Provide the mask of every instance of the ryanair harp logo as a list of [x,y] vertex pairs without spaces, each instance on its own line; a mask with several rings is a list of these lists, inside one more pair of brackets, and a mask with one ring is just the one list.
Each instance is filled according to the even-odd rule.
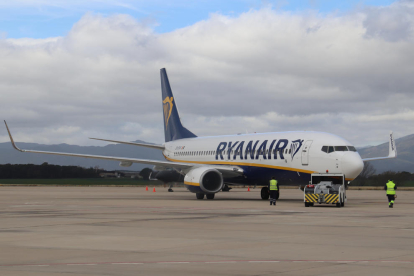
[[165,127],[169,126],[168,125],[169,119],[171,115],[173,107],[173,97],[166,97],[163,102],[163,109],[164,115]]
[[294,157],[301,147],[304,140],[303,140],[297,139],[299,140],[292,141],[291,146],[291,155],[292,161]]

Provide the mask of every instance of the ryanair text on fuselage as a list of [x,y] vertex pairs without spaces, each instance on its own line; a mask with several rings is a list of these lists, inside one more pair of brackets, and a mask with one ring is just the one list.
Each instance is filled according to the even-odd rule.
[[[219,143],[215,152],[215,160],[225,160],[226,156],[228,160],[235,160],[238,156],[240,160],[258,160],[261,155],[263,159],[278,159],[278,154],[280,159],[285,159],[285,150],[289,144],[289,140],[285,139],[266,140],[262,141],[258,140],[244,141],[239,141],[221,142]],[[298,139],[291,142],[290,149],[287,154],[290,154],[292,160],[297,153],[300,149],[304,140]],[[185,146],[178,146],[175,150],[185,150]]]

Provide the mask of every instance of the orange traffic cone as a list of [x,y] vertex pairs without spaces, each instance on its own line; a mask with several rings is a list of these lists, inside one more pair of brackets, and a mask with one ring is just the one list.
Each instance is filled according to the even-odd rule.
[[250,191],[250,187],[249,186],[247,191]]
[[146,186],[146,191],[148,191],[148,186]]
[[155,187],[153,188],[153,192],[156,192]]

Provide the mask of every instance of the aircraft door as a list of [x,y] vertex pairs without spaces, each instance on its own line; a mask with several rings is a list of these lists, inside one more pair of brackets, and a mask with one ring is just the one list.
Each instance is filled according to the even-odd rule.
[[302,149],[301,157],[302,161],[302,165],[309,165],[309,152],[311,145],[313,141],[314,140],[307,140]]

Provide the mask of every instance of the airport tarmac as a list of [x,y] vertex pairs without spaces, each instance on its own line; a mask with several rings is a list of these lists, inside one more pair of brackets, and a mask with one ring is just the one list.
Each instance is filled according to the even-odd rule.
[[414,191],[398,192],[398,198],[394,209],[389,209],[384,191],[348,191],[348,201],[345,208],[320,206],[304,208],[302,191],[289,189],[281,191],[281,197],[276,206],[270,206],[267,201],[260,200],[260,189],[237,189],[217,194],[214,200],[196,200],[194,195],[181,188],[176,188],[174,193],[168,193],[166,188],[157,187],[155,193],[144,188],[122,187],[0,187],[0,275],[201,275],[410,275],[414,275]]

